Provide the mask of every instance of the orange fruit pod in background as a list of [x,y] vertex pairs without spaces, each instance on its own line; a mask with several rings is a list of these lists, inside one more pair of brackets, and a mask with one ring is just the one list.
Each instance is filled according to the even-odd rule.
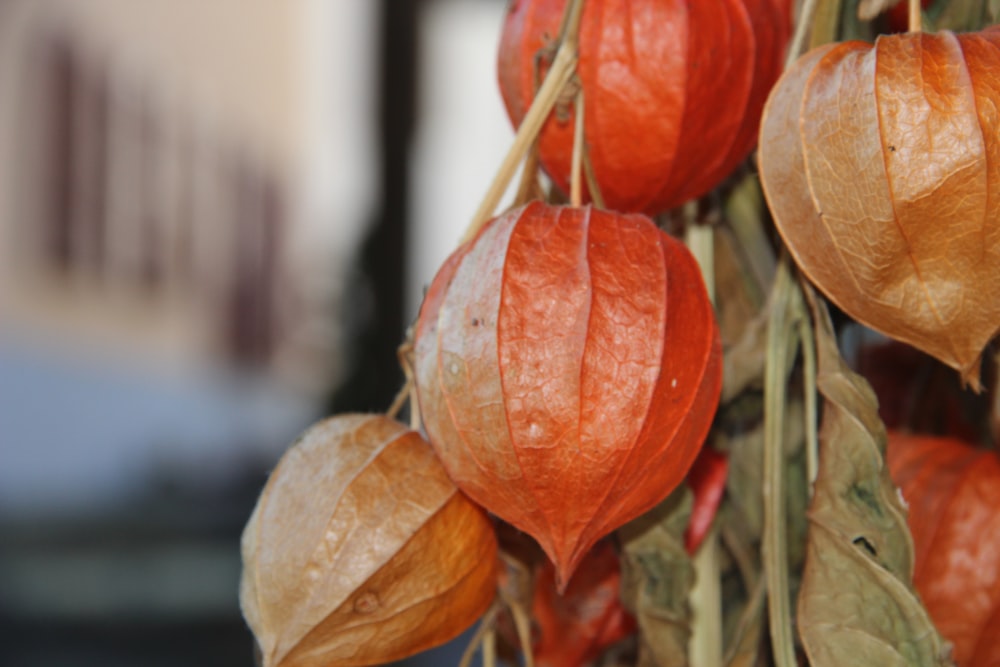
[[533,536],[556,566],[559,585],[564,586],[581,559],[598,539],[654,506],[682,481],[702,445],[716,409],[721,388],[721,350],[715,317],[696,262],[687,249],[643,216],[533,203],[490,221],[475,239],[459,248],[440,269],[424,300],[416,326],[414,371],[419,407],[430,440],[453,480],[468,496],[494,514]]
[[590,664],[615,643],[635,632],[637,628],[636,619],[623,607],[620,596],[622,574],[619,554],[609,540],[599,542],[584,558],[576,575],[572,578],[563,594],[557,593],[556,572],[551,562],[543,561],[536,579],[532,609],[538,632],[533,649],[535,665],[539,667],[577,667]]
[[382,415],[341,415],[314,425],[287,451],[271,475],[246,526],[242,541],[243,572],[240,589],[240,605],[260,647],[263,667],[342,667],[381,664],[411,655],[451,640],[471,625],[494,600],[497,580],[497,544],[491,519],[456,489],[426,441],[417,433]]
[[[722,0],[715,2],[689,2],[678,0],[587,0],[580,23],[577,76],[584,93],[584,132],[595,177],[607,208],[656,214],[709,192],[734,170],[755,144],[759,119],[766,95],[782,70],[784,49],[790,34],[790,9],[788,0]],[[519,125],[528,110],[559,31],[566,0],[515,0],[508,11],[500,41],[498,67],[501,93],[513,125]],[[540,161],[548,174],[563,191],[568,193],[574,128],[572,104],[561,104],[547,121],[539,138]]]
[[974,448],[952,437],[937,437],[889,432],[887,458],[891,475],[909,506],[907,519],[913,538],[915,555],[914,584],[938,630],[953,644],[953,655],[959,667],[993,667],[1000,664],[1000,501],[1000,459],[995,451]]
[[834,302],[854,319],[887,335],[917,347],[959,371],[965,382],[978,389],[981,352],[1000,326],[1000,30],[993,28],[975,33],[915,33],[879,37],[874,45],[858,41],[821,46],[802,57],[782,78],[771,93],[761,125],[759,156],[762,183],[775,223],[801,270]]

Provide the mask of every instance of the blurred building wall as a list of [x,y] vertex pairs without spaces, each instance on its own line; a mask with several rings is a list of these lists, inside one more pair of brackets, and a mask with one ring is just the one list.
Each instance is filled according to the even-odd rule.
[[342,376],[340,307],[349,264],[362,238],[375,197],[376,71],[379,2],[354,0],[0,0],[0,457],[0,511],[36,505],[47,510],[82,509],[98,496],[113,500],[138,489],[157,465],[198,472],[206,482],[256,455],[271,463],[322,406],[323,396]]
[[211,0],[8,0],[0,5],[0,313],[6,327],[57,338],[70,332],[73,345],[90,342],[164,364],[252,363],[295,385],[314,391],[336,379],[336,331],[330,315],[341,281],[339,269],[354,250],[373,190],[371,95],[375,4],[364,0]]

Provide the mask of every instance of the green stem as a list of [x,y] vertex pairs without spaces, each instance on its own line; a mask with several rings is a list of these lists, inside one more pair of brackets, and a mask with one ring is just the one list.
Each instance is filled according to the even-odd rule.
[[[689,595],[693,619],[688,647],[690,664],[700,667],[721,667],[723,638],[722,631],[723,618],[718,530],[712,528],[694,556],[695,584]],[[697,222],[697,202],[690,202],[685,209],[685,242],[699,266],[710,300],[715,303],[714,234],[711,226]]]
[[721,570],[719,554],[719,538],[717,529],[712,528],[700,546],[694,557],[695,583],[689,596],[693,621],[689,647],[690,664],[696,667],[721,667],[723,658],[723,648]]
[[810,317],[806,312],[802,312],[798,318],[798,332],[802,345],[803,360],[805,421],[806,455],[806,467],[809,497],[812,497],[813,485],[817,477],[819,463],[818,418],[817,389],[816,385],[817,373],[817,362],[814,333]]
[[801,294],[792,277],[787,255],[783,255],[778,267],[771,299],[771,318],[769,324],[764,380],[765,403],[764,420],[765,441],[764,446],[763,487],[764,518],[762,544],[764,572],[768,595],[769,623],[775,667],[795,667],[794,641],[790,607],[790,597],[787,564],[785,483],[784,476],[785,459],[784,454],[785,409],[787,397],[787,376],[795,355],[798,340],[795,313],[803,309]]
[[796,24],[796,28],[786,54],[786,59],[784,69],[787,70],[798,57],[802,51],[813,22],[812,20],[816,12],[818,0],[805,0],[800,9],[800,14]]

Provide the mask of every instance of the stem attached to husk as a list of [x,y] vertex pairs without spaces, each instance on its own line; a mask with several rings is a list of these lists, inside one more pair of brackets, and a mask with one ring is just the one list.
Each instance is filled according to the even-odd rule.
[[908,0],[908,28],[909,32],[918,33],[922,31],[922,10],[920,0]]
[[563,90],[574,74],[578,58],[578,35],[584,0],[571,0],[564,14],[558,49],[544,81],[519,127],[514,140],[462,239],[463,243],[473,238],[485,222],[491,217],[517,169],[534,142],[544,123]]
[[413,349],[413,332],[412,327],[407,332],[406,339],[397,349],[397,356],[400,366],[404,373],[405,381],[385,414],[390,418],[395,419],[406,402],[410,399],[411,413],[411,428],[418,431],[420,426],[419,417],[419,412],[416,408],[415,388],[412,359]]
[[784,69],[788,69],[796,60],[802,51],[812,26],[814,16],[817,8],[818,0],[805,0],[801,7],[794,34],[787,51],[785,65]]
[[[690,664],[700,667],[722,667],[723,630],[722,600],[718,529],[712,528],[694,556],[695,584],[690,594],[692,617],[691,635],[688,646]],[[710,300],[715,303],[714,232],[709,224],[699,224],[697,217],[697,202],[690,202],[685,208],[686,225],[685,230],[685,243],[698,263]]]
[[582,86],[575,95],[574,108],[575,117],[573,150],[571,159],[570,206],[578,207],[582,205],[582,165],[584,149],[584,115],[583,92]]
[[767,353],[764,378],[764,432],[763,493],[764,515],[762,543],[764,573],[767,589],[769,622],[773,655],[776,667],[795,667],[794,639],[791,618],[786,535],[786,501],[784,471],[785,463],[785,445],[784,441],[788,375],[799,340],[796,315],[804,312],[801,295],[792,275],[789,258],[786,253],[780,261],[770,302],[771,316],[768,328]]

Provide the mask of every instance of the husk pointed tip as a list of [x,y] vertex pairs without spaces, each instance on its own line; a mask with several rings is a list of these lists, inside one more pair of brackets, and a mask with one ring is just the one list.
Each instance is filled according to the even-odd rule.
[[581,562],[594,546],[594,543],[584,544],[578,541],[575,545],[572,546],[568,556],[564,556],[560,554],[555,557],[549,556],[555,568],[555,579],[557,590],[561,596],[563,595],[577,570]]
[[980,375],[981,373],[981,362],[982,356],[980,353],[970,364],[958,369],[961,377],[962,384],[968,387],[977,394],[981,393],[983,389]]

